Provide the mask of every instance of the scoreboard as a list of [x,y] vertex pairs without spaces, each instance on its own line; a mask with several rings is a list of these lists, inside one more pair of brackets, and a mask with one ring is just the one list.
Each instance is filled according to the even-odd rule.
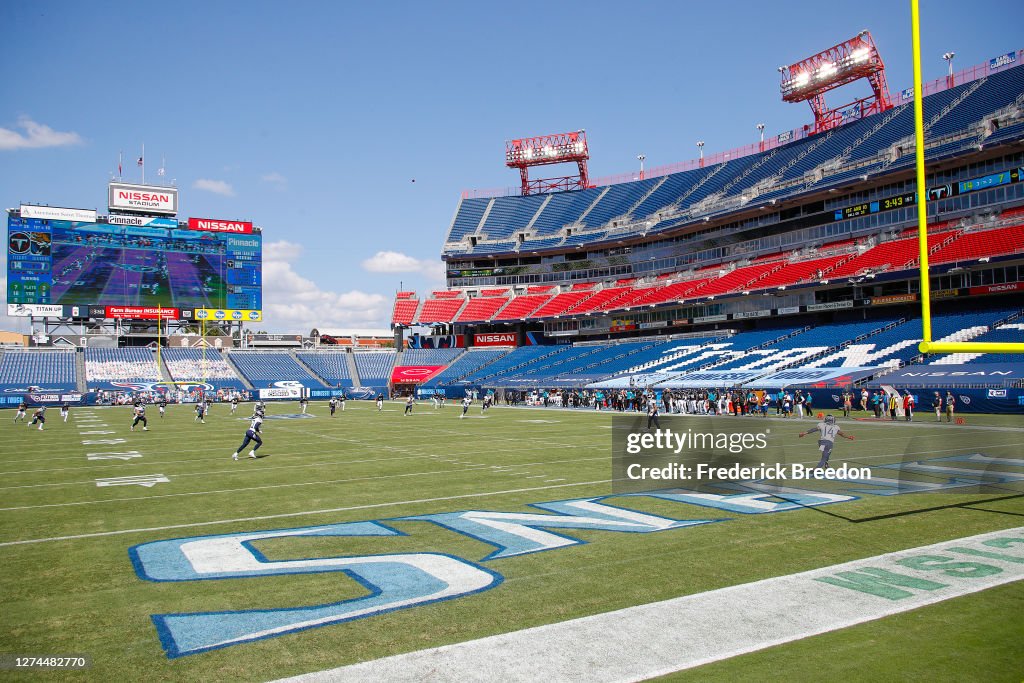
[[9,304],[60,305],[90,310],[130,307],[217,311],[216,318],[240,319],[236,312],[244,311],[246,319],[258,320],[262,306],[262,235],[246,222],[191,219],[187,224],[165,217],[111,215],[108,219],[76,220],[36,217],[32,211],[10,212],[8,219],[7,295]]

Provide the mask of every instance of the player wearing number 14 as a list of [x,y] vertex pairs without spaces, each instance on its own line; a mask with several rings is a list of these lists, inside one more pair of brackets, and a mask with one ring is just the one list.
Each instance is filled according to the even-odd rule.
[[818,431],[819,435],[818,445],[821,453],[821,459],[817,465],[817,469],[823,469],[829,466],[828,462],[837,436],[841,436],[849,440],[854,440],[854,436],[845,434],[836,423],[836,418],[832,415],[826,415],[824,420],[805,432],[798,433],[800,438]]

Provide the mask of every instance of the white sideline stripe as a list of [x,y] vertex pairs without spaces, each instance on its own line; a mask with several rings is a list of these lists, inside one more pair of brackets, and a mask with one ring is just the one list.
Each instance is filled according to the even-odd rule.
[[[347,681],[539,681],[554,682],[640,681],[847,627],[1024,579],[1024,544],[1005,549],[983,546],[977,549],[1017,557],[1018,562],[948,552],[950,557],[997,567],[1003,571],[980,578],[946,577],[943,572],[910,569],[894,563],[901,558],[948,551],[955,547],[973,547],[988,539],[1014,537],[1024,541],[1024,526],[853,561],[841,564],[567,621],[282,679],[276,683],[319,683]],[[913,596],[893,600],[820,582],[814,579],[868,567],[876,567],[947,585],[934,591],[907,589]]]
[[612,483],[611,479],[582,482],[463,494],[440,497],[389,502],[266,515],[149,527],[127,529],[90,533],[0,542],[0,547],[4,547],[67,540],[73,540],[189,528],[226,524],[287,518],[350,511],[475,498],[590,485]]

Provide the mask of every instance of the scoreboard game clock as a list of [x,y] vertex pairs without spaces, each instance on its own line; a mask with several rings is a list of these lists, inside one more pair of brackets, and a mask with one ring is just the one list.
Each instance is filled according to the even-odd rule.
[[[1015,168],[1010,170],[977,178],[934,186],[928,188],[928,201],[935,201],[980,191],[1003,185],[1019,183],[1024,177],[1024,169]],[[875,201],[861,203],[834,210],[834,221],[854,218],[916,205],[917,201],[917,192],[907,192],[901,194],[885,197]]]

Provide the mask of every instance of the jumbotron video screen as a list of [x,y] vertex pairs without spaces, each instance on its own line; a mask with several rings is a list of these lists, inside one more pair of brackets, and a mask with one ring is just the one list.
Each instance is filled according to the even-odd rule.
[[258,231],[241,234],[182,228],[175,219],[150,219],[145,226],[118,225],[8,216],[8,302],[12,304],[59,304],[75,306],[135,306],[176,308],[261,310],[262,306],[262,236]]

